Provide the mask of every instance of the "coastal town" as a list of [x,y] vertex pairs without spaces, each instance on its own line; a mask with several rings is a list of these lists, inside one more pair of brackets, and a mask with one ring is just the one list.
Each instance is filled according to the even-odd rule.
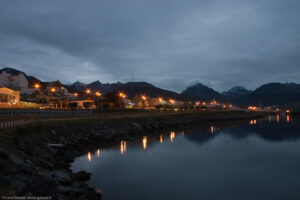
[[78,110],[111,109],[117,108],[132,109],[151,109],[177,111],[188,109],[205,109],[212,109],[242,111],[253,111],[276,112],[280,112],[279,108],[271,107],[245,106],[241,107],[233,104],[227,101],[221,101],[214,99],[206,99],[186,98],[185,100],[161,96],[153,96],[147,95],[148,91],[140,92],[139,91],[129,97],[124,91],[114,91],[110,93],[103,93],[102,91],[93,89],[88,87],[83,90],[77,91],[64,84],[59,81],[47,82],[43,82],[20,71],[10,68],[4,68],[0,70],[0,109],[37,109],[41,110],[45,109],[58,110]]
[[300,0],[248,0],[244,1],[228,0],[191,0],[123,0],[119,1],[99,0],[94,1],[78,0],[28,0],[24,1],[2,0],[0,10],[0,200],[213,200],[300,200],[300,80],[300,22]]

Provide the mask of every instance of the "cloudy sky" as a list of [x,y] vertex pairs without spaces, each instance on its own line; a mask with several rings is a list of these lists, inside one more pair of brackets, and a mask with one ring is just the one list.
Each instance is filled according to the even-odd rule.
[[102,82],[131,81],[131,73],[135,81],[145,81],[150,82],[157,86],[179,92],[189,85],[199,81],[219,91],[225,90],[236,85],[241,85],[247,88],[252,89],[266,82],[299,82],[300,74],[300,0],[163,0],[87,0],[42,1],[0,0],[0,67],[13,67],[47,81],[59,79],[65,83],[70,83],[78,80],[87,83],[98,79]]

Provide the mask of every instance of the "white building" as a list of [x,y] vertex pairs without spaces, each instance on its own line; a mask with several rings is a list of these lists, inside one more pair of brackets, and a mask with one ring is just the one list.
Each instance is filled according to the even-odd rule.
[[25,74],[24,73],[14,69],[10,68],[5,68],[0,70],[0,87],[6,87],[15,89],[21,91],[21,93],[27,94],[31,94],[33,92],[33,88],[29,88],[29,82]]

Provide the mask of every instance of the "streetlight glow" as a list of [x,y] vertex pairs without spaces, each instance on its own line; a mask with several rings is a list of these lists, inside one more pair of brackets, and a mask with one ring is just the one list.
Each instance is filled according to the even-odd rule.
[[122,92],[120,92],[119,95],[121,98],[126,98],[126,95]]
[[40,86],[37,82],[35,85],[34,83],[34,87],[37,89],[41,87]]

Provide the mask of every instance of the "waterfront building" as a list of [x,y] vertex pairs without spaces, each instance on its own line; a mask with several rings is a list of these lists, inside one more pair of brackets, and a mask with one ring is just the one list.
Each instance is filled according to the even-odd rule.
[[20,106],[20,91],[16,91],[6,87],[0,87],[0,108],[16,108]]

